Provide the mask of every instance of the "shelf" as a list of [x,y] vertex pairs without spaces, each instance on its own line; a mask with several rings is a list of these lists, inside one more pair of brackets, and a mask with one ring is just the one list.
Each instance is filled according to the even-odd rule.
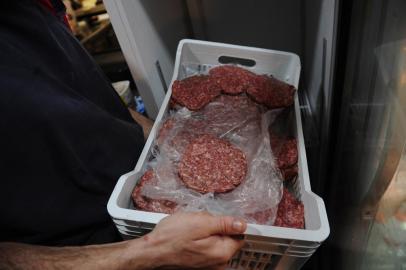
[[106,10],[104,4],[100,4],[88,9],[79,9],[75,11],[77,19],[81,19],[87,17],[93,16],[101,14],[106,13]]

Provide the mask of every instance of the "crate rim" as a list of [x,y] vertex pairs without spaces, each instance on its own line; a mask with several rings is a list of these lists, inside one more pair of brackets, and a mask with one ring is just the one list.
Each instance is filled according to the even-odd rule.
[[[267,225],[262,225],[249,223],[247,230],[244,234],[248,236],[250,235],[256,237],[260,236],[277,238],[293,240],[297,240],[313,242],[322,242],[329,236],[329,228],[323,227],[323,221],[319,229],[314,230],[304,229],[306,230],[299,229],[279,227]],[[154,213],[132,209],[123,208],[118,206],[116,201],[113,201],[113,198],[117,198],[126,179],[138,173],[137,171],[132,171],[122,176],[121,176],[116,186],[119,189],[114,189],[107,206],[110,216],[115,219],[121,219],[139,222],[146,222],[145,219],[149,219],[147,223],[156,224],[164,218],[168,216],[167,214],[158,213]],[[315,195],[321,202],[322,206],[324,206],[323,201]],[[321,204],[317,204],[320,208]]]
[[[306,229],[298,229],[255,224],[249,223],[245,235],[259,236],[293,240],[307,241],[312,242],[322,242],[329,236],[330,230],[325,207],[324,202],[320,197],[311,191],[307,163],[307,159],[304,145],[304,141],[298,96],[297,91],[295,94],[295,116],[297,120],[297,133],[300,151],[299,155],[306,167],[303,172],[304,191],[313,197],[317,202],[320,221],[320,227],[314,230]],[[145,218],[150,223],[156,224],[168,215],[160,213],[154,213],[132,209],[122,208],[117,205],[117,200],[126,179],[142,170],[142,164],[138,161],[134,170],[122,175],[119,179],[109,199],[107,207],[109,213],[112,218],[142,222],[146,223]],[[276,50],[214,42],[191,39],[181,39],[176,52],[176,57],[172,79],[164,99],[163,104],[169,101],[173,81],[177,79],[179,71],[182,50],[185,44],[189,44],[208,45],[220,47],[240,49],[252,51],[270,53],[291,56],[297,61],[299,70],[293,79],[293,85],[298,89],[301,65],[299,56],[294,53]],[[142,160],[147,157],[149,150],[145,146],[138,160]],[[156,120],[150,134],[155,134],[160,124]],[[165,112],[163,105],[158,112],[157,119],[161,119]],[[146,145],[152,144],[153,136],[149,136],[145,144]]]

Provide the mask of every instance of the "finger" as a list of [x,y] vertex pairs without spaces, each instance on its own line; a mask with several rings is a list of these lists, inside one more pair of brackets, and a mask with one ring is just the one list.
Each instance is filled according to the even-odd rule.
[[244,241],[242,240],[236,240],[230,237],[226,237],[222,236],[220,242],[222,243],[214,246],[213,251],[215,253],[223,253],[224,257],[223,256],[224,261],[221,262],[225,263],[228,262],[244,245]]
[[209,235],[217,235],[215,234],[224,235],[235,235],[244,233],[247,227],[247,225],[245,221],[241,219],[228,216],[209,216],[207,225]]
[[[206,238],[212,235],[236,235],[241,234],[245,231],[247,226],[245,221],[241,219],[228,216],[215,216],[207,212],[200,212],[196,213],[178,213],[170,217],[174,219],[176,215],[178,220],[184,219],[182,226],[188,231],[193,231],[193,235],[192,233],[191,236],[193,240],[197,240]],[[160,223],[165,223],[161,221]]]
[[244,240],[236,240],[231,237],[227,236],[212,236],[207,238],[196,241],[195,242],[199,247],[201,251],[205,253],[212,258],[212,262],[216,264],[225,264],[235,255],[238,250],[242,248],[244,244]]

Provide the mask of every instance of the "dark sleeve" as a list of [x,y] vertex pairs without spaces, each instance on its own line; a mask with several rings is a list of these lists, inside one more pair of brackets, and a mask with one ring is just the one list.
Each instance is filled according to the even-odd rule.
[[106,204],[119,176],[133,169],[141,152],[144,142],[141,126],[135,123],[106,78],[78,41],[63,24],[34,0],[0,1],[0,188],[0,241],[15,241],[47,245],[72,245],[104,243],[117,240],[117,232],[107,212]]
[[[0,170],[2,175],[0,181],[0,241],[7,240],[46,244],[75,244],[84,242],[98,232],[112,226],[105,206],[119,176],[133,169],[143,146],[143,134],[139,125],[127,118],[123,119],[112,115],[75,91],[39,70],[21,69],[11,69],[7,67],[0,67],[0,130],[1,134],[0,147]],[[75,239],[84,233],[83,239]]]

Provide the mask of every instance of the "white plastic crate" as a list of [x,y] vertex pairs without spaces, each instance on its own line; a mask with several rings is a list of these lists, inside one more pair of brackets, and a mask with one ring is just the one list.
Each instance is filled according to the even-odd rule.
[[[285,52],[211,42],[192,40],[182,40],[179,44],[177,51],[173,78],[154,125],[137,164],[134,170],[120,177],[108,203],[108,211],[123,237],[127,239],[141,236],[151,231],[158,222],[167,215],[163,214],[135,210],[132,203],[131,194],[133,189],[145,168],[147,162],[151,157],[151,147],[161,119],[167,114],[173,80],[182,79],[188,76],[188,66],[203,72],[213,66],[220,65],[218,57],[225,56],[253,60],[255,65],[251,67],[243,66],[258,74],[269,74],[298,88],[300,72],[300,60],[297,55]],[[294,184],[295,195],[304,203],[306,230],[253,224],[248,224],[248,228],[244,236],[246,244],[240,253],[235,256],[229,263],[230,269],[299,269],[303,264],[329,235],[329,226],[323,200],[311,191],[304,142],[298,97],[296,92],[294,106],[296,122],[296,133],[299,151],[299,175]]]

